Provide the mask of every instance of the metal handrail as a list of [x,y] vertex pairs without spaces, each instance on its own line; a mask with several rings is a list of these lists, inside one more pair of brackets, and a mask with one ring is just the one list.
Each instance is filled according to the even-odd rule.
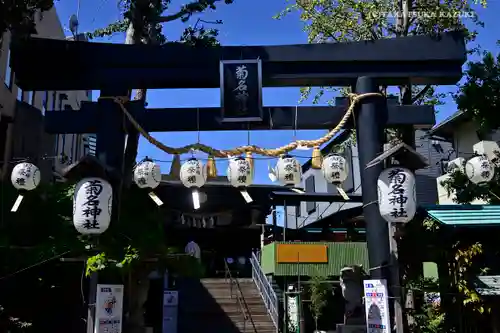
[[246,332],[246,324],[247,320],[250,320],[254,329],[254,332],[257,332],[255,325],[251,316],[249,312],[248,306],[243,295],[240,284],[239,284],[238,280],[233,278],[229,266],[224,258],[225,272],[225,276],[226,280],[229,276],[230,284],[230,291],[231,299],[233,296],[233,285],[234,283],[237,287],[238,294],[236,295],[239,306],[244,319],[244,332]]
[[276,294],[271,284],[263,272],[258,259],[255,253],[252,253],[251,261],[252,269],[252,278],[259,291],[264,302],[267,310],[270,315],[274,325],[277,333],[279,330],[279,320],[278,303],[278,299]]

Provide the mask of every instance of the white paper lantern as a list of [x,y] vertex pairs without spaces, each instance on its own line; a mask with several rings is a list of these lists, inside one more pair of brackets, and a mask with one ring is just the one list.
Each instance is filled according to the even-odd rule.
[[416,199],[415,176],[410,170],[400,167],[392,167],[382,171],[378,179],[378,198],[380,214],[386,221],[391,222],[405,223],[411,221],[415,215],[417,206],[416,203]]
[[76,185],[73,202],[73,223],[77,231],[82,234],[94,235],[101,234],[107,230],[109,226],[111,218],[113,189],[111,185],[104,179],[91,177],[83,179]]
[[252,178],[252,171],[250,163],[246,159],[239,157],[240,158],[230,159],[227,171],[227,177],[232,186],[238,188],[242,187],[246,187],[252,184],[253,179]]
[[134,180],[136,184],[137,184],[139,188],[149,188],[154,189],[160,184],[161,180],[161,169],[159,165],[151,161],[143,161],[136,166],[134,170]]
[[344,182],[347,178],[349,173],[348,164],[346,160],[343,156],[335,154],[327,155],[323,160],[321,169],[323,175],[327,182],[334,184],[336,183],[340,183]]
[[466,174],[470,181],[476,184],[484,183],[488,182],[492,180],[495,174],[494,165],[485,155],[481,155],[472,158],[466,162],[465,168]]
[[184,186],[190,188],[200,188],[206,183],[207,179],[207,172],[206,167],[199,159],[192,158],[187,161],[181,166],[180,171],[180,179]]
[[276,165],[275,170],[275,174],[278,181],[284,185],[292,186],[296,186],[300,184],[302,176],[302,168],[300,163],[293,157],[289,155],[286,155],[279,158]]
[[11,181],[14,187],[19,190],[24,190],[29,191],[33,190],[39,186],[41,174],[37,166],[31,163],[18,163],[13,169],[11,175]]

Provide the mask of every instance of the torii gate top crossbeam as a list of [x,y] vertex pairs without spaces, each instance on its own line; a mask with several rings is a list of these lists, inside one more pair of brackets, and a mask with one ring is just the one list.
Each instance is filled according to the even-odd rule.
[[209,48],[195,48],[180,44],[169,44],[161,46],[145,45],[127,45],[81,42],[35,38],[13,41],[11,48],[11,65],[16,74],[16,84],[25,90],[95,90],[118,86],[126,89],[139,88],[216,88],[220,87],[219,74],[219,60],[262,59],[263,86],[350,86],[356,82],[357,77],[370,76],[380,85],[417,84],[455,84],[462,76],[462,66],[466,59],[465,44],[462,36],[450,33],[437,38],[419,36],[347,43],[270,46],[228,46]]

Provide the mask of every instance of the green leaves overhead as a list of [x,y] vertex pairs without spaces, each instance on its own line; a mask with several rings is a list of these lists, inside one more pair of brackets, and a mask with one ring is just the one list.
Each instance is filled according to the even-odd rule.
[[35,13],[39,11],[46,11],[51,9],[54,5],[54,0],[0,0],[0,15],[1,19],[0,24],[0,41],[2,35],[7,31],[11,31],[23,36],[29,35],[35,31]]
[[459,87],[459,92],[456,94],[455,99],[459,110],[470,113],[478,124],[482,133],[487,134],[492,130],[500,128],[500,52],[495,56],[490,52],[486,52],[480,61],[472,62],[468,63],[468,68],[465,72],[465,83]]
[[[372,40],[415,35],[437,35],[444,32],[455,31],[461,31],[466,35],[469,42],[475,39],[476,32],[467,28],[472,28],[476,25],[482,25],[473,9],[474,5],[486,6],[486,1],[472,2],[461,0],[401,0],[397,1],[389,0],[299,0],[290,3],[286,8],[274,17],[279,20],[289,14],[298,12],[308,36],[308,43],[336,43],[354,41]],[[435,87],[417,87],[411,86],[411,90],[414,97],[414,103],[439,105],[443,103],[444,94],[438,94]],[[323,95],[330,99],[332,95],[324,93],[329,91],[338,93],[339,88],[332,88],[322,87],[314,90],[313,103],[317,103]],[[301,101],[308,98],[312,90],[305,88],[302,92]],[[400,87],[400,94],[405,87]]]
[[[163,24],[174,21],[179,20],[183,22],[188,22],[193,15],[209,10],[215,10],[217,3],[223,1],[215,0],[201,0],[193,1],[182,6],[174,12],[169,14],[171,0],[158,1],[148,0],[122,0],[119,5],[124,19],[112,23],[107,26],[88,33],[88,38],[99,38],[107,36],[111,36],[116,33],[122,33],[127,31],[131,22],[133,23],[135,29],[143,27],[138,36],[145,41],[153,41],[157,44],[163,44],[167,42],[171,42],[163,33]],[[222,24],[222,21],[206,22],[199,19],[195,25],[185,29],[181,36],[179,42],[188,44],[194,46],[211,46],[218,45],[217,37],[219,31],[215,29],[206,29],[200,23]],[[225,0],[224,4],[231,4],[234,0]]]

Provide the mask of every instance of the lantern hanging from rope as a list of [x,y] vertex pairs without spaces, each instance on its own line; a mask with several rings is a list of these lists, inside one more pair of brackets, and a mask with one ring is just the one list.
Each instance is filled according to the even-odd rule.
[[416,213],[416,196],[415,177],[413,173],[408,169],[400,167],[391,167],[382,171],[378,178],[377,187],[378,185],[378,199],[380,214],[385,220],[391,223],[405,223],[412,220]]
[[465,172],[470,181],[476,184],[481,184],[486,183],[492,180],[494,176],[495,172],[494,164],[488,159],[486,155],[479,155],[481,156],[476,156],[467,161],[465,167]]
[[297,186],[301,183],[302,177],[302,168],[300,164],[297,159],[289,155],[282,155],[278,160],[275,168],[270,170],[270,177],[272,180],[276,180],[286,186]]
[[[149,159],[145,159],[145,160],[138,163],[134,169],[134,173],[133,174],[135,182],[139,188],[148,188],[152,190],[159,186],[161,182],[161,170],[160,166]],[[151,190],[148,194],[153,201],[160,207],[163,203],[159,197]]]
[[200,209],[200,201],[198,189],[202,187],[206,183],[207,179],[207,173],[206,166],[199,160],[195,158],[191,158],[182,165],[180,169],[180,179],[183,185],[188,188],[192,188],[192,193],[193,203],[194,209]]
[[350,200],[346,193],[342,188],[341,185],[348,177],[349,173],[349,168],[348,164],[346,160],[343,156],[336,154],[330,154],[324,158],[321,167],[322,174],[326,181],[336,186],[337,190],[344,200]]
[[40,182],[41,174],[39,168],[33,164],[25,162],[15,165],[11,174],[11,179],[12,185],[20,192],[11,210],[13,212],[17,211],[24,197],[24,192],[31,191],[37,188]]
[[227,170],[227,177],[231,185],[239,189],[241,194],[247,203],[251,203],[253,200],[250,196],[246,189],[253,181],[253,174],[252,167],[248,159],[239,157],[229,159],[229,164]]
[[110,224],[111,218],[113,194],[112,186],[104,179],[92,177],[82,179],[76,186],[73,201],[73,223],[76,230],[80,233],[86,235],[98,235],[104,233],[108,228]]

